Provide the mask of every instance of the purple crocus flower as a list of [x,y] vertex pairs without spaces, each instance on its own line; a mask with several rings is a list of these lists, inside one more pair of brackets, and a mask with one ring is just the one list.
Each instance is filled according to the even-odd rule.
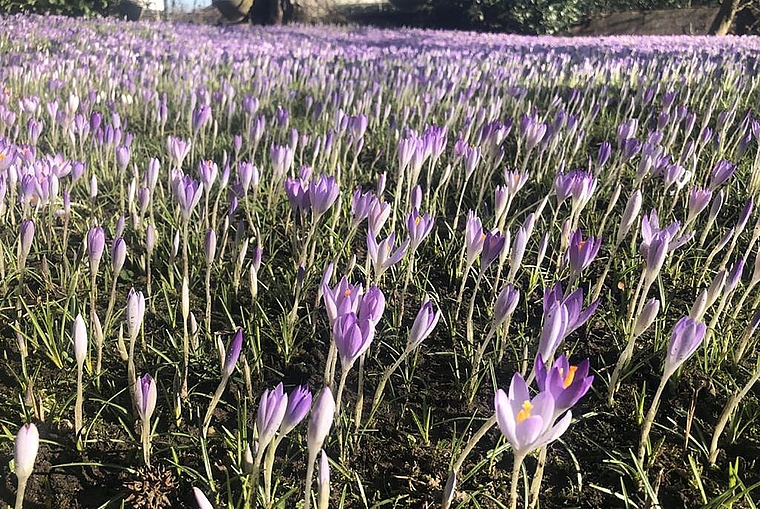
[[357,315],[360,321],[366,318],[376,325],[379,321],[383,314],[386,301],[383,293],[377,286],[372,285],[362,297],[361,295],[361,301]]
[[373,192],[369,191],[362,193],[361,187],[357,187],[353,195],[351,207],[352,215],[352,227],[356,227],[369,216],[370,211],[377,199]]
[[34,238],[36,228],[33,220],[29,219],[22,220],[20,227],[20,243],[21,255],[24,260],[28,257]]
[[468,211],[465,232],[466,254],[467,265],[471,266],[483,249],[483,244],[485,240],[486,236],[483,230],[481,221],[473,210]]
[[309,197],[311,202],[312,212],[315,218],[321,217],[333,204],[336,200],[339,193],[339,188],[335,177],[329,177],[322,173],[317,179],[312,179],[309,183]]
[[167,153],[169,156],[171,164],[174,168],[181,168],[184,160],[191,150],[191,142],[170,135],[167,139]]
[[117,237],[113,243],[111,253],[112,265],[114,277],[117,278],[126,260],[127,250],[125,241],[123,237]]
[[135,402],[140,418],[143,422],[149,421],[155,408],[157,397],[157,390],[155,380],[148,374],[146,374],[136,381],[136,386],[134,390]]
[[87,253],[92,273],[97,273],[104,249],[105,245],[105,234],[103,228],[99,227],[92,227],[87,234]]
[[544,316],[542,328],[540,335],[538,353],[544,358],[551,359],[565,337],[568,324],[568,309],[562,304],[558,302],[543,312]]
[[567,411],[564,416],[555,424],[555,402],[550,392],[541,392],[535,398],[531,399],[527,384],[519,373],[515,373],[511,382],[508,395],[500,388],[495,394],[495,413],[500,430],[512,447],[515,457],[521,461],[527,454],[559,438],[568,428],[572,417],[571,412]]
[[481,258],[481,265],[480,270],[485,271],[500,254],[504,248],[506,240],[498,231],[495,231],[486,233],[482,243]]
[[200,200],[203,192],[203,188],[199,182],[187,175],[182,178],[175,179],[174,187],[175,195],[179,203],[181,212],[184,220],[188,221],[193,210]]
[[363,287],[359,285],[350,284],[344,275],[333,290],[326,284],[322,285],[323,300],[331,325],[341,316],[352,312],[358,314],[359,305],[362,301]]
[[687,316],[680,319],[674,327],[668,346],[664,369],[663,377],[667,378],[673,374],[696,350],[700,345],[706,333],[706,325]]
[[414,252],[422,242],[431,232],[435,222],[433,217],[429,214],[420,215],[417,209],[415,208],[406,216],[406,225],[410,240],[410,251]]
[[722,160],[716,163],[711,172],[709,187],[713,191],[727,181],[734,173],[736,168],[730,161]]
[[118,145],[115,150],[115,158],[117,166],[120,172],[124,172],[127,168],[130,160],[130,148],[124,145]]
[[213,263],[215,256],[217,245],[217,236],[214,229],[208,229],[205,234],[204,239],[204,250],[205,260],[208,267]]
[[243,329],[239,327],[235,334],[231,340],[226,350],[225,358],[223,368],[222,367],[223,376],[228,377],[232,375],[241,352],[243,344]]
[[367,243],[368,255],[372,263],[376,278],[380,278],[385,271],[391,266],[399,262],[404,255],[411,240],[407,239],[394,251],[395,243],[395,232],[390,234],[387,238],[378,243],[372,230],[367,233]]
[[540,354],[536,357],[534,369],[537,385],[541,392],[549,392],[555,400],[555,418],[560,416],[563,412],[573,407],[588,391],[594,379],[593,375],[588,375],[590,363],[588,358],[577,365],[570,365],[569,361],[565,355],[561,355],[554,363],[553,367],[548,372],[543,359]]
[[415,348],[421,344],[432,332],[439,320],[441,312],[440,309],[435,310],[432,302],[426,297],[425,301],[418,312],[409,335],[407,343],[407,349]]
[[287,407],[288,397],[284,392],[282,382],[272,390],[266,389],[260,399],[259,407],[256,419],[256,426],[258,431],[259,441],[259,450],[266,448],[274,437],[284,418]]
[[286,195],[294,210],[304,213],[309,209],[311,204],[309,190],[309,183],[301,178],[291,178],[289,177],[285,179],[284,186]]
[[335,401],[329,386],[325,386],[317,396],[308,422],[307,437],[307,446],[309,453],[309,457],[316,458],[317,452],[321,449],[333,423],[335,411]]
[[352,312],[341,316],[337,319],[333,327],[333,336],[340,358],[343,372],[349,371],[355,362],[369,347],[374,337],[375,326],[369,319],[365,318],[360,321],[355,313]]
[[510,284],[506,284],[500,292],[496,300],[494,307],[493,328],[498,327],[505,322],[510,315],[514,312],[519,302],[520,294],[519,290]]
[[286,410],[280,426],[280,434],[284,436],[294,429],[306,416],[309,412],[312,402],[312,394],[307,386],[301,385],[295,388],[288,396],[288,400]]
[[694,187],[690,190],[688,201],[688,215],[686,223],[689,224],[706,208],[710,201],[712,196],[712,191],[709,189]]
[[676,239],[675,236],[680,228],[680,222],[676,221],[672,223],[667,227],[663,229],[660,228],[658,215],[654,208],[648,216],[642,217],[641,228],[642,241],[639,246],[639,250],[643,257],[647,259],[650,244],[657,235],[661,239],[663,238],[660,233],[667,235],[669,241],[668,248],[668,252],[673,251],[688,242],[693,236],[694,232],[681,236]]
[[200,180],[206,190],[210,190],[217,177],[218,173],[218,167],[216,163],[210,160],[201,160],[198,166],[198,169]]
[[371,231],[379,234],[390,215],[391,207],[389,203],[375,199],[370,207],[368,216],[368,229]]
[[576,276],[583,270],[588,267],[597,255],[601,245],[601,239],[596,239],[592,236],[584,240],[580,228],[571,234],[569,247],[566,256],[572,274]]

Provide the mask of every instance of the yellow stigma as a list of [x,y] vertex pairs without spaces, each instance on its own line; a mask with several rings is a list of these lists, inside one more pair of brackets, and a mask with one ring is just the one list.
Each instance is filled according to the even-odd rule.
[[561,367],[559,371],[562,378],[563,376],[563,388],[567,389],[573,382],[575,374],[577,370],[577,366],[570,366],[568,372],[567,376],[565,376],[564,371]]
[[352,290],[349,289],[345,290],[344,295],[345,297],[349,297],[351,295],[351,291]]
[[582,250],[585,246],[587,242],[587,240],[583,240],[578,243],[578,250]]
[[419,225],[421,219],[419,216],[415,218],[415,225]]
[[521,410],[517,413],[516,421],[518,424],[531,417],[530,413],[533,407],[529,400],[526,400],[522,405]]
[[481,239],[479,240],[484,241],[486,237],[486,234],[484,233],[481,234]]

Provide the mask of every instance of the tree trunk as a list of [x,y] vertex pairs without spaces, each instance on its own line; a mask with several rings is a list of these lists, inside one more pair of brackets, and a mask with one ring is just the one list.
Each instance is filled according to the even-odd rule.
[[721,5],[715,18],[709,30],[709,34],[714,35],[727,35],[732,25],[739,6],[739,0],[722,0]]

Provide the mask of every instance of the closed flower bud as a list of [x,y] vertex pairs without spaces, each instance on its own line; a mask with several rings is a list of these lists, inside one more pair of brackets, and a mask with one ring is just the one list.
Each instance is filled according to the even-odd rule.
[[74,322],[73,328],[74,350],[77,364],[80,369],[83,365],[86,357],[88,342],[86,325],[81,314],[78,314]]
[[727,272],[724,268],[715,275],[707,292],[707,300],[706,304],[705,309],[709,309],[715,302],[721,294],[727,279]]
[[625,238],[636,221],[640,212],[642,205],[642,195],[641,191],[637,189],[629,199],[626,205],[617,234],[616,241],[616,245],[620,245]]
[[16,436],[14,452],[14,458],[15,472],[20,484],[26,482],[32,473],[39,446],[39,433],[37,427],[32,423],[28,423],[21,427]]
[[216,251],[217,243],[217,237],[215,231],[212,229],[208,229],[206,232],[204,242],[204,252],[207,266],[213,263]]
[[655,298],[651,298],[644,306],[641,312],[636,319],[634,330],[634,336],[637,337],[644,333],[652,324],[658,315],[660,305],[660,301]]
[[707,289],[701,290],[691,308],[689,316],[695,320],[701,320],[706,310],[708,293]]
[[329,387],[325,386],[320,392],[315,401],[308,424],[307,437],[307,445],[310,457],[315,458],[317,453],[321,448],[332,426],[335,412],[335,402],[331,391]]
[[407,344],[407,348],[414,348],[418,346],[430,335],[437,324],[441,314],[440,310],[434,310],[433,303],[426,298],[416,317],[409,335]]
[[193,487],[193,493],[197,504],[199,509],[214,509],[213,506],[203,492],[197,487]]
[[117,278],[121,271],[126,260],[127,252],[126,244],[123,237],[118,237],[114,242],[112,248],[112,266],[114,274],[114,278]]
[[131,340],[134,340],[139,334],[143,322],[145,310],[145,299],[143,293],[135,290],[131,288],[127,298],[127,311],[126,316],[128,333]]

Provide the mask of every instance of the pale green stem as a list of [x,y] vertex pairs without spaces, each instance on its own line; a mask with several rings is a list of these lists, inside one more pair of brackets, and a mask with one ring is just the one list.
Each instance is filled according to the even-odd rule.
[[385,370],[377,386],[373,399],[372,410],[372,415],[376,411],[380,403],[386,385],[391,376],[404,360],[414,348],[407,347],[393,364]]
[[219,402],[228,382],[229,376],[225,373],[223,373],[222,378],[212,398],[204,418],[202,428],[202,436],[206,438],[208,429],[215,409]]
[[522,463],[525,455],[519,455],[515,454],[513,465],[511,480],[510,497],[510,509],[516,509],[517,505],[517,500],[518,494],[517,492],[521,470]]
[[656,414],[662,393],[671,374],[664,374],[654,396],[649,410],[642,425],[642,429],[637,455],[639,463],[643,462],[644,457],[646,450],[646,446],[648,439]]

